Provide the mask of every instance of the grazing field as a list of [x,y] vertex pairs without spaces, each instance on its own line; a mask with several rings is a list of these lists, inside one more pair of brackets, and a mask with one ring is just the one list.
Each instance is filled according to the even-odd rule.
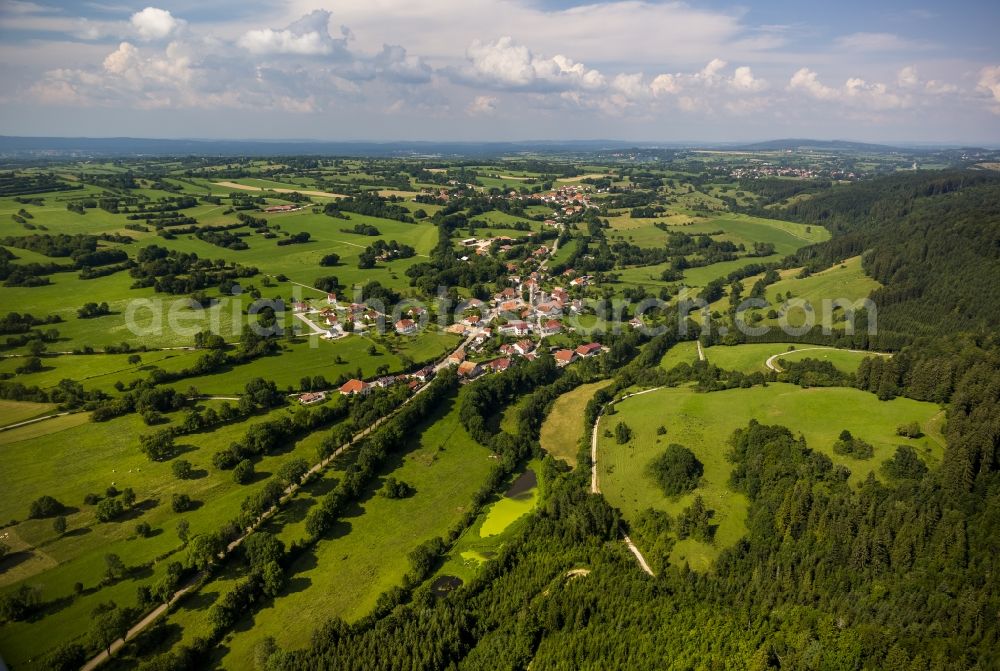
[[[320,433],[312,434],[262,458],[255,464],[256,478],[246,486],[234,482],[231,471],[220,471],[212,465],[212,455],[243,436],[248,424],[236,423],[178,438],[180,457],[192,463],[192,476],[182,481],[173,475],[170,462],[152,462],[138,450],[137,435],[152,432],[135,413],[103,423],[87,423],[84,413],[45,421],[0,434],[0,439],[22,438],[2,445],[4,469],[0,469],[0,520],[22,520],[6,530],[22,541],[4,562],[7,569],[0,574],[0,591],[5,593],[21,584],[41,585],[43,602],[52,604],[38,621],[9,623],[0,630],[0,648],[13,668],[61,643],[83,637],[89,628],[89,612],[101,602],[111,600],[123,606],[135,606],[137,586],[155,584],[162,576],[167,564],[156,557],[183,558],[183,548],[175,530],[178,519],[186,519],[192,536],[217,529],[221,521],[236,517],[244,497],[262,487],[266,478],[285,462],[298,456],[313,462]],[[134,489],[138,504],[118,521],[100,522],[95,518],[95,506],[84,504],[84,496],[92,493],[102,497],[109,486]],[[45,493],[66,506],[67,532],[61,536],[53,530],[52,519],[27,519],[29,503]],[[106,554],[117,554],[130,569],[125,578],[101,587]],[[196,504],[194,509],[179,515],[170,508],[175,493],[187,494]],[[288,414],[295,408],[281,408],[252,418],[252,423]],[[153,531],[147,539],[136,536],[135,525],[141,521],[149,524]],[[85,593],[74,598],[75,582],[83,582]],[[27,429],[46,432],[38,435],[22,435]],[[171,418],[170,427],[181,419],[177,413]]]
[[[474,442],[459,424],[457,408],[450,402],[415,433],[410,451],[387,466],[384,473],[413,486],[416,492],[409,498],[390,500],[375,493],[382,481],[370,486],[361,503],[320,543],[297,560],[289,570],[290,580],[285,592],[253,616],[253,621],[237,625],[238,633],[224,642],[222,664],[225,668],[250,668],[254,643],[267,635],[275,636],[278,645],[286,649],[307,645],[313,629],[334,616],[353,621],[370,612],[379,594],[399,583],[409,566],[407,554],[420,543],[442,535],[461,518],[492,465],[488,450]],[[295,620],[299,626],[283,626]]]
[[0,426],[4,426],[19,423],[27,420],[44,415],[52,411],[56,406],[53,404],[24,402],[4,400],[0,400]]
[[851,351],[833,348],[799,344],[779,343],[753,343],[733,346],[717,345],[705,349],[706,358],[710,363],[727,370],[734,370],[746,373],[770,371],[765,362],[772,356],[777,355],[776,365],[780,368],[782,360],[800,361],[809,358],[829,361],[842,371],[848,373],[855,373],[863,358],[880,355],[874,352]]
[[666,370],[669,370],[681,363],[693,364],[698,358],[697,342],[693,341],[685,341],[676,344],[668,350],[661,360],[660,366]]
[[[834,462],[851,469],[850,481],[858,484],[893,454],[897,444],[910,444],[929,466],[939,462],[944,447],[939,428],[943,413],[937,405],[899,398],[883,403],[867,392],[845,388],[803,388],[775,382],[767,386],[700,394],[689,388],[668,388],[633,397],[616,404],[616,414],[602,418],[602,429],[613,429],[618,422],[624,422],[635,434],[626,445],[600,435],[598,465],[602,493],[631,520],[649,506],[677,516],[699,494],[715,513],[716,533],[713,545],[690,539],[678,542],[671,555],[672,563],[688,561],[693,568],[707,569],[720,550],[733,544],[745,531],[746,499],[727,488],[732,466],[726,459],[727,442],[733,431],[746,425],[750,419],[787,426],[794,434],[803,434],[810,448],[827,454]],[[674,499],[667,498],[645,471],[648,465],[669,443],[677,442],[690,449],[704,465],[704,476],[697,490]],[[832,447],[843,428],[875,446],[874,458],[860,461],[834,453]],[[896,436],[896,427],[916,420],[926,435],[918,440]],[[662,425],[667,431],[658,437],[657,428]]]
[[[817,323],[821,322],[825,300],[847,299],[852,302],[866,297],[881,286],[877,281],[867,276],[862,269],[860,256],[847,259],[843,263],[801,279],[797,279],[793,276],[785,278],[766,288],[766,300],[773,306],[778,307],[783,301],[778,298],[778,293],[785,297],[790,292],[794,300],[806,301],[812,306]],[[797,308],[790,311],[788,317],[789,324],[794,327],[803,324],[805,317],[801,310]],[[777,324],[777,320],[767,319],[762,324]]]
[[581,439],[586,431],[582,420],[586,406],[597,391],[609,385],[610,381],[605,380],[582,385],[558,398],[554,403],[542,426],[540,434],[540,442],[543,448],[555,458],[560,459],[575,468]]

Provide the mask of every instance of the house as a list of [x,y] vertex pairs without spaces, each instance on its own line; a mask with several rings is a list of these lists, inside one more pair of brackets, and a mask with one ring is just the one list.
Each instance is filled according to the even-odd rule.
[[448,365],[458,365],[465,361],[466,357],[466,353],[463,349],[459,349],[454,352],[448,356],[447,361]]
[[302,313],[307,312],[310,308],[309,304],[305,302],[299,302],[293,303],[293,311],[296,313]]
[[385,388],[395,384],[397,380],[395,376],[384,376],[379,378],[374,381],[373,385],[381,388]]
[[395,322],[395,330],[398,334],[405,335],[409,335],[415,333],[417,329],[416,323],[410,319],[401,319]]
[[543,323],[541,331],[542,335],[553,335],[559,333],[562,329],[562,325],[559,320],[551,319]]
[[461,323],[456,323],[448,326],[445,330],[447,333],[459,335],[464,335],[467,331],[467,326]]
[[592,342],[590,343],[578,346],[575,351],[580,357],[590,357],[600,353],[601,351],[601,344]]
[[524,339],[517,342],[513,346],[517,353],[523,356],[534,350],[535,346],[531,340]]
[[478,326],[481,320],[480,315],[474,314],[465,317],[462,321],[463,324],[473,327]]
[[350,379],[339,388],[339,392],[343,395],[348,396],[352,396],[357,395],[366,396],[370,393],[371,385],[360,379]]
[[425,382],[434,376],[435,372],[433,366],[426,366],[412,374],[413,378],[421,382]]
[[326,399],[326,391],[320,391],[318,392],[310,392],[301,394],[298,398],[299,402],[303,405],[309,405],[321,402]]
[[640,328],[644,326],[644,323],[641,318],[637,317],[633,317],[628,323],[633,328]]
[[554,355],[557,365],[561,367],[573,362],[577,359],[577,355],[576,351],[568,349],[561,349],[556,351]]
[[506,335],[521,336],[528,335],[530,328],[526,321],[518,320],[514,320],[500,327],[500,333]]
[[502,344],[499,348],[500,353],[506,356],[512,356],[517,354],[517,350],[515,349],[514,345],[508,344]]
[[337,295],[334,293],[328,293],[327,296],[327,300],[328,304],[333,304],[334,306],[337,302]]
[[480,375],[482,371],[480,364],[472,361],[464,361],[457,367],[457,374],[461,377],[472,379]]
[[497,300],[509,300],[518,297],[518,292],[514,289],[510,287],[507,287],[500,292],[496,297]]
[[505,371],[511,366],[511,359],[507,357],[501,357],[488,362],[486,365],[491,371],[496,373]]

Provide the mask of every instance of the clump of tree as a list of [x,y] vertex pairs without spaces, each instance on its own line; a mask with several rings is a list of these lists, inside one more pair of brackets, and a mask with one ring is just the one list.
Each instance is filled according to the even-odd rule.
[[840,433],[838,441],[834,443],[833,449],[835,453],[840,455],[849,456],[855,459],[868,459],[872,457],[874,453],[874,449],[871,444],[859,438],[854,437],[849,430],[845,429]]
[[677,496],[695,489],[704,472],[704,467],[691,450],[679,444],[673,443],[668,445],[665,451],[654,459],[647,468],[648,475],[657,483],[667,496]]
[[683,510],[677,518],[677,529],[678,537],[682,540],[690,537],[703,542],[709,543],[713,541],[716,525],[711,524],[714,512],[706,506],[701,496],[696,496],[692,504]]
[[409,497],[415,493],[415,488],[407,483],[390,476],[385,482],[379,492],[380,495],[389,499],[400,499]]
[[82,319],[87,319],[106,315],[110,314],[110,308],[107,302],[95,303],[97,302],[89,302],[77,310],[78,317]]
[[616,425],[614,431],[614,437],[617,444],[625,444],[629,442],[633,435],[633,431],[628,425],[620,421]]
[[325,267],[335,266],[339,264],[340,260],[340,256],[335,253],[330,253],[323,256],[320,261],[319,265]]
[[45,518],[60,515],[65,511],[65,506],[53,497],[48,495],[43,495],[31,503],[29,507],[29,517],[33,519]]
[[897,427],[896,434],[899,436],[916,439],[922,437],[924,434],[921,429],[918,421],[914,421]]
[[924,462],[920,459],[912,446],[900,445],[892,458],[884,461],[881,469],[884,474],[893,479],[921,479],[928,470]]

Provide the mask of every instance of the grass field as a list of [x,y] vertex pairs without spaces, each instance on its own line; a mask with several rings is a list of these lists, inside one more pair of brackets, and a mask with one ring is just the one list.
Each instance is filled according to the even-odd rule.
[[765,361],[773,355],[781,355],[775,364],[781,367],[781,360],[800,361],[807,358],[831,361],[839,370],[850,373],[855,373],[863,358],[879,355],[873,352],[855,352],[846,350],[808,345],[783,343],[770,343],[762,344],[754,343],[734,346],[717,345],[705,349],[706,358],[710,363],[727,370],[734,370],[746,373],[759,372],[768,372]]
[[[802,279],[795,279],[794,275],[781,280],[767,288],[766,299],[773,307],[782,304],[776,297],[779,293],[784,296],[791,292],[794,300],[807,301],[812,307],[817,323],[821,323],[823,312],[823,301],[828,300],[845,299],[853,301],[867,297],[873,291],[881,286],[877,281],[864,274],[860,257],[854,257],[830,268]],[[802,324],[805,318],[800,308],[789,311],[788,320],[789,324],[794,327]],[[778,320],[766,320],[761,324],[770,325],[778,324]]]
[[[943,412],[938,406],[902,398],[883,403],[867,392],[845,388],[803,388],[777,383],[766,386],[699,394],[688,388],[667,388],[618,402],[616,414],[602,418],[602,428],[611,429],[621,420],[634,431],[634,438],[624,446],[602,435],[599,440],[599,474],[602,493],[630,519],[649,506],[676,515],[699,494],[714,511],[718,526],[713,546],[690,539],[677,543],[670,558],[673,563],[688,561],[693,568],[706,569],[719,552],[743,535],[747,502],[743,496],[728,489],[727,482],[732,466],[725,458],[727,442],[733,431],[746,425],[750,419],[785,425],[795,433],[803,433],[810,448],[821,451],[851,470],[851,483],[858,483],[894,453],[896,444],[910,443],[930,466],[940,460],[943,442],[939,433]],[[645,472],[650,461],[670,442],[677,442],[691,449],[704,465],[703,482],[694,493],[668,500]],[[831,448],[841,430],[846,429],[875,446],[874,458],[860,462],[834,453]],[[896,426],[916,420],[927,435],[915,440],[896,436]],[[662,424],[668,433],[658,437],[655,430]]]
[[[459,520],[492,465],[488,450],[474,442],[459,424],[457,406],[449,403],[416,432],[410,451],[383,471],[415,487],[416,493],[408,499],[392,500],[374,494],[380,482],[374,484],[358,507],[324,540],[313,551],[308,552],[290,568],[291,580],[284,594],[237,628],[239,632],[225,641],[226,652],[221,664],[227,668],[249,668],[252,664],[252,647],[264,635],[275,635],[278,645],[287,648],[306,646],[313,629],[335,615],[352,622],[370,611],[378,595],[399,582],[409,568],[407,553],[421,543],[433,537],[442,535]],[[300,625],[292,627],[285,625],[294,621]]]
[[586,405],[598,390],[607,386],[611,381],[603,380],[598,382],[582,385],[558,398],[554,403],[542,426],[540,434],[540,442],[543,448],[555,458],[560,459],[574,467],[576,466],[579,443],[586,430],[582,422]]
[[[312,462],[321,433],[315,433],[256,462],[256,481],[246,485],[235,484],[230,473],[216,470],[211,464],[212,454],[243,436],[248,424],[238,423],[180,438],[182,457],[193,464],[194,478],[180,481],[173,476],[170,462],[151,462],[138,450],[137,435],[151,431],[135,413],[103,423],[86,423],[86,414],[75,414],[0,433],[3,466],[0,470],[0,520],[24,520],[4,530],[17,541],[10,544],[16,554],[6,558],[0,578],[0,591],[7,591],[23,583],[42,586],[42,600],[53,604],[39,621],[12,623],[0,628],[0,654],[14,668],[63,642],[83,636],[89,627],[89,613],[99,602],[113,600],[120,605],[135,606],[136,586],[159,580],[167,562],[152,563],[156,557],[181,550],[174,528],[181,516],[189,522],[192,535],[217,529],[222,521],[236,517],[244,497],[262,486],[266,477],[290,458],[301,457]],[[94,518],[93,507],[82,503],[87,493],[103,494],[112,484],[120,490],[132,486],[138,498],[137,509],[117,522],[101,523]],[[67,506],[68,533],[57,538],[50,519],[27,520],[28,503],[46,493]],[[110,586],[97,587],[104,572],[104,555],[115,553],[135,572]],[[170,501],[173,493],[185,493],[198,503],[197,508],[180,516],[171,510]],[[133,527],[142,520],[153,527],[152,537],[136,538]],[[80,581],[87,589],[83,596],[73,598],[73,583]],[[258,421],[290,412],[279,408],[251,420]]]
[[19,423],[51,412],[56,406],[53,404],[24,402],[4,400],[0,400],[0,425],[9,425]]
[[698,360],[697,343],[694,341],[685,341],[676,344],[670,348],[661,360],[660,366],[666,370],[669,370],[681,363],[692,364]]

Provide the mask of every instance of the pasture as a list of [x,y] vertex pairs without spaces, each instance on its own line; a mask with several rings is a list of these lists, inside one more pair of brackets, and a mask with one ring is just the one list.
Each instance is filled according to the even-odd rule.
[[[692,568],[706,570],[721,549],[733,544],[744,534],[747,500],[727,486],[732,466],[726,459],[727,441],[735,429],[746,426],[750,419],[787,426],[794,434],[803,434],[810,448],[827,454],[834,462],[850,468],[852,485],[862,481],[894,453],[897,444],[910,444],[930,467],[940,461],[943,445],[939,427],[944,413],[937,405],[899,398],[883,403],[867,392],[845,388],[803,388],[774,382],[767,386],[698,394],[690,388],[668,388],[627,399],[615,404],[616,414],[602,417],[598,464],[601,491],[611,504],[621,509],[627,519],[632,519],[649,506],[677,516],[699,494],[714,512],[718,528],[712,545],[689,539],[677,543],[671,555],[671,563],[689,562]],[[670,500],[645,472],[651,460],[673,441],[691,449],[704,465],[704,476],[696,491]],[[875,446],[874,458],[862,461],[833,453],[832,446],[844,428]],[[622,421],[633,430],[633,437],[625,446],[603,435],[603,429],[612,429]],[[901,438],[894,432],[899,425],[917,420],[926,435],[919,439]],[[663,436],[656,433],[661,424],[667,430]]]
[[[285,592],[253,616],[252,621],[237,626],[238,633],[224,641],[222,665],[228,668],[247,668],[252,665],[252,645],[268,634],[276,637],[278,645],[286,649],[306,646],[313,629],[334,616],[354,621],[370,611],[380,593],[399,583],[409,568],[407,553],[424,541],[443,535],[460,519],[493,463],[487,449],[474,442],[459,424],[457,408],[451,401],[415,432],[409,451],[387,464],[382,476],[390,475],[415,487],[412,497],[394,500],[376,494],[381,478],[369,487],[361,502],[320,543],[302,556],[289,568],[290,580]],[[284,626],[292,620],[301,624],[295,627]]]
[[540,433],[540,443],[543,449],[555,458],[560,459],[575,468],[577,462],[577,456],[580,446],[580,441],[587,431],[582,422],[586,405],[598,390],[608,386],[611,381],[603,380],[596,382],[582,385],[560,396],[554,403],[542,426]]

